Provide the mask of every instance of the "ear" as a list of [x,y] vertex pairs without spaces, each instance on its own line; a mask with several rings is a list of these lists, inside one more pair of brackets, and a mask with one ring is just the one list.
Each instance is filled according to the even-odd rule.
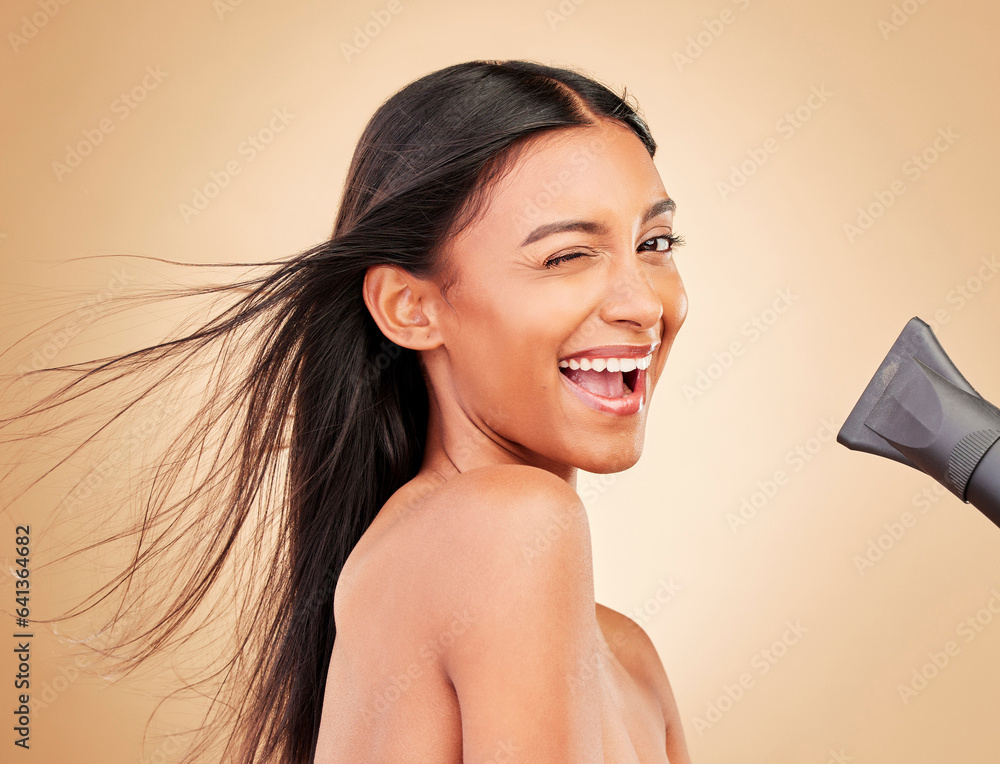
[[394,265],[379,265],[368,268],[363,281],[363,298],[370,313],[384,335],[398,345],[416,350],[428,350],[442,345],[437,325],[432,319],[435,313],[433,305],[437,289],[432,282],[415,277],[404,269]]

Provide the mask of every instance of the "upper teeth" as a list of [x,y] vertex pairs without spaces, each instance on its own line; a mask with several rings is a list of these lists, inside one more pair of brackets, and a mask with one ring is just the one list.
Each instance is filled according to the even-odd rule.
[[650,365],[652,356],[648,355],[641,358],[598,358],[590,359],[586,358],[563,360],[559,362],[559,366],[563,368],[601,371],[626,372],[637,369],[646,369]]

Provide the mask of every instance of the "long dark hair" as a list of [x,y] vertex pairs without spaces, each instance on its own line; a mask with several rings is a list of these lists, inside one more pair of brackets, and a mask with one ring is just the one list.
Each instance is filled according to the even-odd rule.
[[[211,393],[185,430],[186,439],[160,463],[134,534],[135,548],[129,567],[85,603],[84,610],[113,594],[121,597],[113,622],[143,596],[140,582],[162,577],[166,548],[183,549],[184,568],[171,571],[171,594],[161,603],[144,602],[142,623],[117,645],[129,648],[133,664],[170,647],[222,580],[241,582],[234,641],[223,665],[207,679],[217,682],[210,729],[219,729],[224,715],[229,725],[222,755],[242,762],[311,760],[316,746],[329,661],[336,634],[332,595],[345,560],[388,498],[419,471],[425,445],[429,398],[416,352],[387,341],[361,299],[365,270],[380,263],[398,266],[416,275],[448,278],[449,266],[438,256],[443,242],[474,217],[488,190],[531,138],[544,132],[613,119],[632,129],[653,156],[655,141],[626,97],[578,72],[522,61],[474,61],[443,68],[408,85],[386,101],[368,122],[354,153],[331,239],[291,258],[252,266],[266,268],[265,275],[180,292],[233,300],[213,318],[184,335],[132,353],[45,370],[74,374],[73,380],[7,424],[95,392],[107,382],[153,377],[119,410],[123,411],[204,356],[217,361]],[[206,441],[218,454],[178,500],[164,490],[181,480],[184,465],[201,464]]]

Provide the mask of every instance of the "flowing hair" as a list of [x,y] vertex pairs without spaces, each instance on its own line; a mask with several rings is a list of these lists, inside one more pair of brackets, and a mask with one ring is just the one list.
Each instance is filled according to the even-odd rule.
[[[291,257],[252,265],[264,273],[225,284],[156,292],[156,299],[181,295],[230,300],[195,328],[167,341],[112,357],[29,372],[70,375],[70,380],[23,412],[0,422],[4,427],[95,394],[108,384],[125,384],[130,396],[116,402],[116,419],[203,362],[212,368],[205,399],[158,462],[135,525],[112,538],[133,541],[126,567],[68,616],[81,614],[106,600],[117,603],[104,631],[116,635],[107,654],[126,655],[128,667],[184,644],[195,624],[210,622],[218,602],[230,609],[232,635],[219,666],[195,682],[211,701],[197,745],[190,746],[185,761],[195,761],[213,739],[222,759],[243,762],[305,762],[314,756],[330,658],[336,635],[333,596],[345,560],[389,496],[417,474],[424,453],[429,398],[417,352],[391,343],[379,330],[362,299],[362,283],[368,268],[385,263],[450,284],[451,265],[440,258],[443,243],[474,218],[490,188],[508,169],[530,139],[544,132],[614,120],[635,132],[652,157],[656,146],[644,121],[622,95],[580,73],[526,61],[473,61],[442,68],[411,83],[383,103],[365,127],[353,155],[331,239]],[[169,580],[168,595],[153,598],[150,587]]]

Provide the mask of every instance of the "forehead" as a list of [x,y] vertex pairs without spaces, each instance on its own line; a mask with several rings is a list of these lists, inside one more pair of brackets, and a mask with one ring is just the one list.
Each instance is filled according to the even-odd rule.
[[559,129],[531,139],[519,154],[511,167],[491,190],[479,215],[459,238],[474,238],[482,234],[495,235],[502,231],[504,237],[521,241],[537,224],[568,217],[621,215],[630,217],[645,212],[651,201],[667,196],[662,181],[644,144],[628,127],[614,121],[602,121],[595,125]]

